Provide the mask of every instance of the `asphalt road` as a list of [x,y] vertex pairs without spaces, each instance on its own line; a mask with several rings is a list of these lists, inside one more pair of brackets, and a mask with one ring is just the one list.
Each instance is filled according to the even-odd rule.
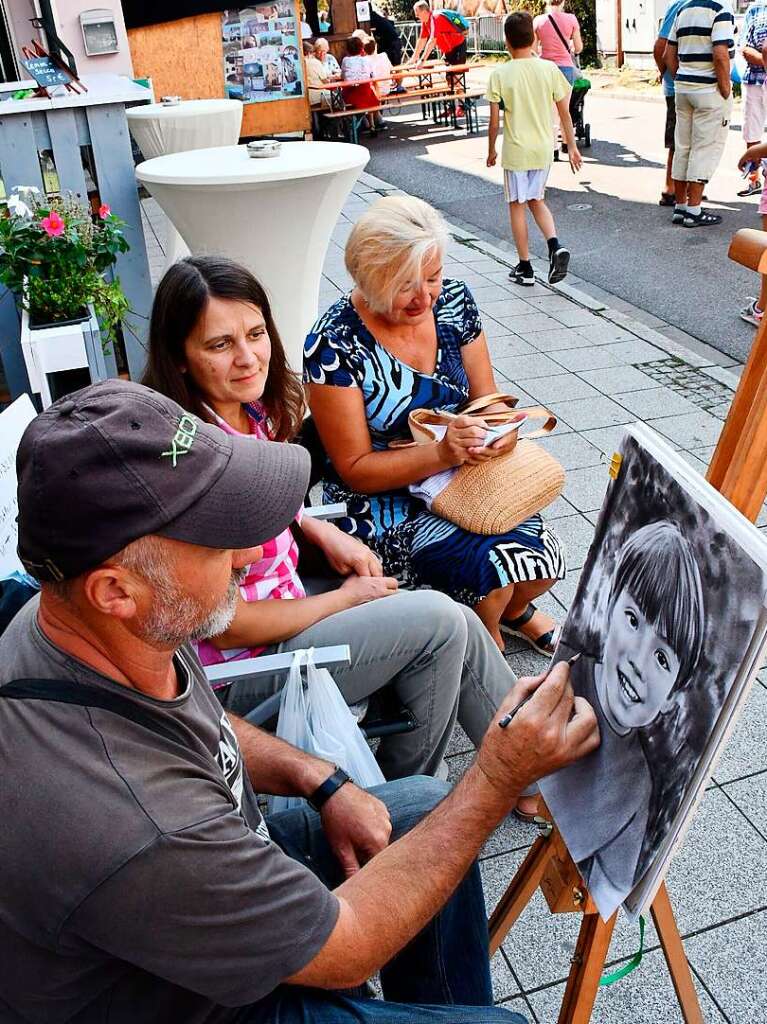
[[[737,317],[748,296],[757,294],[757,276],[727,260],[727,249],[732,233],[740,227],[759,227],[758,198],[738,199],[736,193],[743,183],[736,166],[741,151],[740,112],[737,106],[725,156],[707,191],[710,207],[723,214],[723,223],[715,228],[687,229],[671,226],[670,211],[657,205],[664,177],[663,102],[591,94],[586,100],[586,119],[592,126],[593,148],[583,151],[585,165],[578,176],[572,174],[567,163],[553,164],[547,195],[557,223],[558,235],[573,252],[572,271],[579,277],[647,311],[741,362],[746,358],[755,331]],[[390,119],[391,128],[367,143],[372,156],[367,171],[433,203],[447,214],[497,238],[509,238],[499,168],[485,168],[486,140],[484,130],[474,138],[399,118]],[[546,247],[533,228],[530,239],[535,253],[543,257]],[[484,124],[486,107],[479,114]]]

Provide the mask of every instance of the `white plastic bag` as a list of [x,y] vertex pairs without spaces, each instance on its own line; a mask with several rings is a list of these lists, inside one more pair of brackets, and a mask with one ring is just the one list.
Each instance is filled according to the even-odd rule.
[[[282,691],[276,735],[308,753],[337,764],[345,770],[358,786],[366,788],[383,783],[385,779],[354,717],[329,672],[315,667],[312,648],[305,652],[295,652],[286,684]],[[303,805],[303,799],[298,797],[270,796],[268,802],[269,814]],[[301,661],[306,662],[306,683],[302,682]]]

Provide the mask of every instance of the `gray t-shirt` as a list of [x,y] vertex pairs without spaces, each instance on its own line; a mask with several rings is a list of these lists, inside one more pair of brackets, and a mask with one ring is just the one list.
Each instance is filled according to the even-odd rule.
[[236,738],[192,651],[179,650],[175,663],[182,693],[173,701],[159,701],[105,678],[50,643],[37,624],[37,598],[18,613],[0,641],[0,685],[23,678],[74,680],[127,697],[180,739],[178,743],[110,711],[39,700],[0,699],[0,1021],[9,1022],[136,1024],[196,1024],[234,1020],[236,1008],[259,1000],[314,957],[335,927],[338,899],[310,872],[271,843],[242,763]]

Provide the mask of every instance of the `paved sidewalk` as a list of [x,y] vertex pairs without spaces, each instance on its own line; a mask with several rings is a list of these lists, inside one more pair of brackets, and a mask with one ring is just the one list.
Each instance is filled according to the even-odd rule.
[[[561,620],[573,596],[608,478],[607,461],[622,434],[622,425],[639,419],[650,424],[703,473],[707,467],[737,382],[736,374],[684,348],[636,320],[575,292],[540,285],[521,291],[506,280],[514,256],[455,227],[444,272],[467,282],[480,307],[500,388],[520,396],[520,406],[543,403],[557,414],[560,426],[544,443],[568,470],[564,495],[549,508],[546,516],[568,549],[570,574],[539,604]],[[705,1021],[749,1024],[767,1019],[767,980],[764,969],[767,926],[767,689],[765,672],[751,694],[738,728],[720,762],[684,846],[670,868],[668,887],[695,978]],[[577,914],[551,916],[539,891],[492,963],[496,1000],[541,1024],[556,1021],[579,925]],[[625,980],[600,992],[592,1020],[596,1024],[672,1024],[682,1020],[654,928],[648,923],[645,961]],[[398,191],[379,179],[364,173],[345,207],[328,253],[319,304],[323,310],[351,285],[343,264],[343,245],[356,218],[381,195]],[[481,862],[488,910],[496,904],[536,834],[533,828],[510,820],[488,842]],[[143,204],[153,278],[162,273],[164,217],[150,199]],[[611,961],[619,964],[635,954],[639,929],[620,920],[611,946]],[[546,660],[517,644],[508,648],[509,663],[521,675],[540,671]],[[460,733],[451,744],[450,775],[457,779],[472,757],[471,743]],[[767,530],[765,512],[758,523]]]

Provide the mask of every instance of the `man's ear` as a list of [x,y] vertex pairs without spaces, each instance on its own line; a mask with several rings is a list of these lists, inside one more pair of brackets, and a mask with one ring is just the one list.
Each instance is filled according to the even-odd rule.
[[83,594],[88,603],[99,613],[123,620],[131,619],[135,616],[142,597],[142,583],[132,573],[120,566],[105,565],[97,568],[86,574],[83,584]]

